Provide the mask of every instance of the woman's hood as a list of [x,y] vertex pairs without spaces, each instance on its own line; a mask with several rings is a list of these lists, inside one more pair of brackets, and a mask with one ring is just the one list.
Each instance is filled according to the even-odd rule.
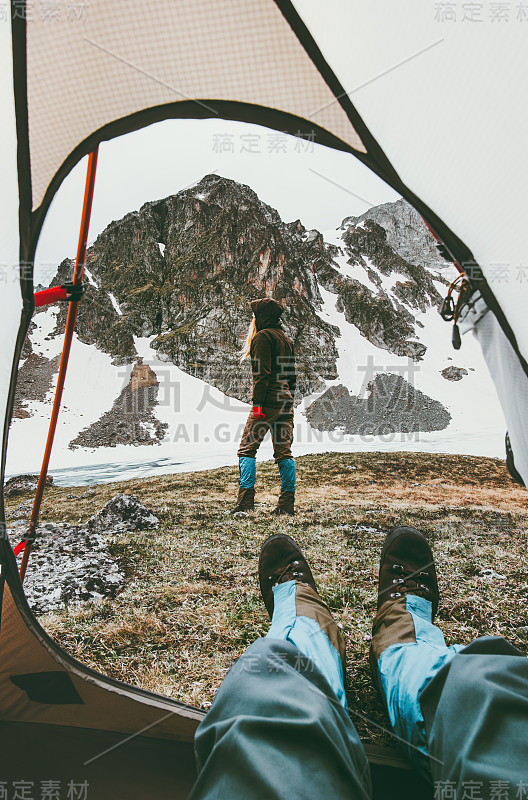
[[257,330],[261,330],[268,327],[277,327],[281,316],[284,310],[281,304],[270,298],[265,298],[256,300],[250,302],[250,304],[255,317]]

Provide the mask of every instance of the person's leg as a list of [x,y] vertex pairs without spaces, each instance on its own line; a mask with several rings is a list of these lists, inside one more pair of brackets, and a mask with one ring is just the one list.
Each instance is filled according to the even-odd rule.
[[281,408],[276,408],[264,407],[263,411],[265,415],[264,419],[256,419],[250,411],[246,422],[237,454],[238,458],[245,457],[255,458],[259,448],[268,431],[272,430],[274,424],[281,413]]
[[229,513],[234,514],[240,512],[250,512],[254,510],[255,485],[256,481],[256,458],[247,456],[239,456],[239,491],[236,505]]
[[296,469],[291,450],[293,438],[294,419],[293,408],[284,409],[271,428],[274,451],[274,457],[279,469],[281,480],[281,490],[276,508],[273,513],[294,515],[294,509],[296,482]]
[[268,538],[262,548],[259,565],[261,590],[265,604],[272,621],[267,638],[288,640],[314,662],[325,677],[340,703],[347,709],[347,703],[344,686],[345,652],[344,640],[327,606],[319,597],[312,574],[303,554],[294,541],[283,533]]
[[[454,797],[453,786],[458,788],[457,797],[477,797],[481,800],[526,800],[528,796],[528,768],[527,745],[528,717],[528,659],[517,649],[500,637],[482,637],[458,652],[430,682],[420,695],[420,704],[425,722],[429,753],[429,765],[438,800]],[[474,794],[469,793],[472,786]]]
[[[344,653],[340,633],[327,608],[318,596],[310,569],[301,551],[288,536],[273,536],[264,543],[259,563],[259,576],[263,599],[273,621],[268,637],[256,641],[236,663],[224,680],[207,715],[197,730],[195,745],[199,775],[190,800],[243,798],[249,800],[316,800],[321,798],[365,800],[371,796],[370,770],[359,737],[332,685],[342,689],[342,669],[340,653]],[[291,584],[300,590],[295,599],[300,616],[292,621]]]
[[198,777],[189,800],[320,800],[366,800],[371,797],[370,771],[364,750],[354,726],[316,665],[288,641],[264,638],[254,642],[229,671],[217,693],[211,708],[194,735]]
[[292,457],[278,462],[279,471],[281,479],[281,492],[288,492],[295,493],[296,485],[296,470],[295,461]]
[[378,610],[373,623],[373,635],[370,652],[371,668],[375,683],[385,703],[392,726],[407,754],[418,767],[427,766],[428,747],[423,716],[419,704],[420,693],[441,668],[455,655],[458,646],[447,648],[442,632],[432,622],[438,606],[439,593],[433,554],[424,536],[412,528],[403,526],[395,529],[386,538],[380,562],[378,597]]
[[[468,647],[462,645],[446,646],[442,633],[432,622],[438,606],[439,594],[433,555],[424,537],[412,528],[402,527],[394,530],[386,539],[380,564],[378,611],[374,620],[371,659],[373,677],[384,701],[395,732],[414,765],[425,777],[439,783],[453,781],[459,786],[465,781],[480,780],[498,781],[519,772],[526,762],[525,753],[518,748],[509,760],[504,760],[504,748],[515,751],[515,745],[500,744],[495,734],[496,729],[520,730],[528,726],[528,661],[495,655],[493,664],[482,661],[470,665],[469,655],[482,646],[479,640]],[[492,677],[475,683],[474,675],[492,669]],[[521,654],[499,638],[500,646],[512,656]],[[508,685],[508,673],[512,669],[515,691],[501,687],[501,683]],[[504,716],[493,724],[491,710],[497,712],[501,705]],[[481,758],[482,742],[493,739],[493,747],[484,746],[485,757]],[[508,696],[513,704],[509,710],[504,700]],[[524,671],[524,683],[520,683],[518,673]],[[482,793],[482,800],[488,800],[489,795]]]
[[448,663],[464,645],[447,647],[441,630],[432,624],[431,602],[422,597],[409,594],[392,604],[386,603],[377,614],[374,622],[371,655],[374,679],[385,703],[392,726],[409,758],[420,768],[429,753],[426,731],[419,700],[420,694],[444,665]]
[[273,443],[273,453],[276,464],[287,459],[292,459],[292,447],[294,427],[294,412],[292,407],[288,406],[284,408],[276,409],[275,417],[270,419],[271,423],[271,435]]
[[256,461],[255,457],[241,456],[239,459],[239,482],[240,488],[250,489],[255,487],[256,479]]
[[256,420],[250,411],[243,433],[237,454],[239,459],[239,472],[240,476],[238,497],[236,505],[229,513],[248,512],[254,510],[254,505],[256,474],[256,454],[261,443],[270,428],[269,423],[265,420]]

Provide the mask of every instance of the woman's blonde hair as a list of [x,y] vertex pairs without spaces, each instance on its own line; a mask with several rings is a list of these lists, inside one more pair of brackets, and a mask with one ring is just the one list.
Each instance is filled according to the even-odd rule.
[[240,354],[240,360],[241,362],[248,358],[250,354],[251,343],[253,339],[257,332],[256,325],[256,320],[254,316],[253,316],[248,329],[246,339],[243,347]]

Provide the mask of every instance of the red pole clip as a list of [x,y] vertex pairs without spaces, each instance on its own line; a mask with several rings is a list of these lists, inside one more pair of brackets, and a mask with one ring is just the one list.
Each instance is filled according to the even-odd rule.
[[84,291],[84,287],[81,281],[77,283],[68,283],[46,289],[35,293],[35,308],[59,301],[66,300],[70,302],[78,302],[82,298]]
[[61,286],[56,286],[35,293],[35,308],[41,307],[58,301],[67,299],[67,295],[66,288]]

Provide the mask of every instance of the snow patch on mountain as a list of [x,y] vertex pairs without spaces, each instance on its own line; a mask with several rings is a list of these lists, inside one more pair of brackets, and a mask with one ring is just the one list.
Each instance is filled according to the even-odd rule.
[[[489,434],[498,444],[496,455],[503,455],[502,432],[505,428],[503,413],[486,366],[480,346],[472,334],[464,335],[461,351],[454,351],[450,341],[451,328],[440,316],[435,306],[422,311],[394,297],[393,292],[398,281],[408,281],[409,277],[393,271],[389,276],[384,275],[366,254],[361,258],[380,280],[381,288],[373,284],[361,263],[350,265],[343,237],[346,227],[332,232],[325,232],[325,239],[340,248],[341,254],[334,256],[334,262],[343,277],[358,280],[375,294],[384,291],[396,307],[401,304],[407,307],[416,319],[416,338],[427,348],[421,360],[416,362],[381,349],[370,343],[336,306],[337,296],[319,284],[318,289],[324,302],[320,316],[340,330],[336,342],[339,355],[337,362],[338,378],[326,382],[326,387],[344,385],[353,396],[364,399],[370,382],[380,373],[393,373],[401,376],[416,389],[439,402],[450,412],[452,419],[445,431],[446,441],[452,437],[461,441],[482,431],[483,438]],[[457,274],[454,266],[445,264],[441,272],[433,276],[442,278],[435,282],[439,293],[445,292],[445,279],[452,280]],[[463,389],[455,382],[446,381],[441,372],[453,366],[464,370]],[[314,400],[313,395],[304,404],[305,409]],[[355,227],[365,226],[363,221]]]
[[[263,235],[285,240],[298,258],[288,280],[295,290],[296,315],[285,322],[298,337],[303,369],[312,370],[295,410],[295,453],[300,454],[329,450],[422,450],[502,456],[505,422],[477,341],[468,333],[459,352],[450,347],[450,326],[439,317],[436,305],[454,268],[438,259],[426,228],[414,235],[408,226],[421,224],[405,205],[391,204],[347,220],[334,232],[306,231],[299,221],[286,225],[248,189],[209,175],[204,182],[214,190],[188,205],[182,192],[176,208],[178,224],[169,231],[198,230],[193,240],[198,249],[207,217],[191,217],[206,203],[231,204],[241,192],[239,207],[247,212],[237,248],[258,218]],[[183,244],[171,240],[158,226],[162,208],[173,214],[169,198],[109,226],[105,241],[112,258],[99,254],[86,271],[88,297],[73,340],[64,395],[50,468],[58,484],[122,479],[129,476],[212,467],[236,463],[236,450],[250,408],[237,386],[251,382],[247,365],[239,366],[236,351],[241,320],[233,303],[240,300],[240,291],[272,295],[286,285],[280,259],[266,245],[258,257],[267,255],[266,269],[251,276],[256,285],[234,286],[233,257],[226,237],[200,254],[206,285],[192,262],[187,268],[182,295],[169,268],[172,260],[186,258]],[[339,430],[313,430],[305,412],[329,387],[346,387],[351,396],[365,400],[377,375],[395,374],[449,411],[452,419],[444,430],[403,436],[345,435]],[[136,422],[150,445],[140,443],[70,449],[69,444],[111,410],[130,382],[136,357],[154,372],[158,392],[149,417]],[[44,399],[24,399],[24,417],[12,421],[7,460],[7,473],[38,471],[46,438],[56,376]],[[34,315],[28,352],[52,361],[62,350],[64,307],[41,310]],[[134,239],[124,224],[144,225],[149,232],[148,275],[136,253],[118,258],[122,264],[128,256],[135,266],[134,283],[120,283],[121,270],[100,274]],[[267,438],[258,454],[259,460],[273,457],[271,443]],[[450,381],[441,373],[455,367],[462,380]],[[97,441],[97,427],[83,443]],[[215,280],[220,288],[218,301],[211,288]],[[160,309],[156,314],[142,315],[144,309]]]
[[115,297],[115,295],[109,292],[108,295],[112,304],[118,315],[122,316],[124,314],[123,313]]
[[53,336],[57,326],[57,308],[48,308],[34,315],[33,322],[35,326],[34,330],[30,333],[30,338],[34,352],[50,360],[62,352],[62,338]]
[[[131,366],[114,367],[110,356],[102,352],[92,345],[82,344],[74,332],[58,424],[56,431],[51,466],[55,463],[72,463],[72,455],[68,448],[70,441],[76,437],[83,428],[99,419],[111,406],[123,387],[128,382]],[[7,458],[7,469],[10,474],[39,470],[48,430],[57,377],[56,373],[52,385],[43,402],[28,400],[26,405],[31,415],[26,419],[13,419],[10,431]],[[49,340],[45,337],[55,329],[56,310],[50,308],[33,317],[37,327],[29,336],[33,349],[47,358],[52,358],[62,351],[63,336],[59,335]]]
[[99,287],[92,274],[90,270],[86,267],[85,266],[84,273],[88,280],[89,284],[95,288],[99,288]]

